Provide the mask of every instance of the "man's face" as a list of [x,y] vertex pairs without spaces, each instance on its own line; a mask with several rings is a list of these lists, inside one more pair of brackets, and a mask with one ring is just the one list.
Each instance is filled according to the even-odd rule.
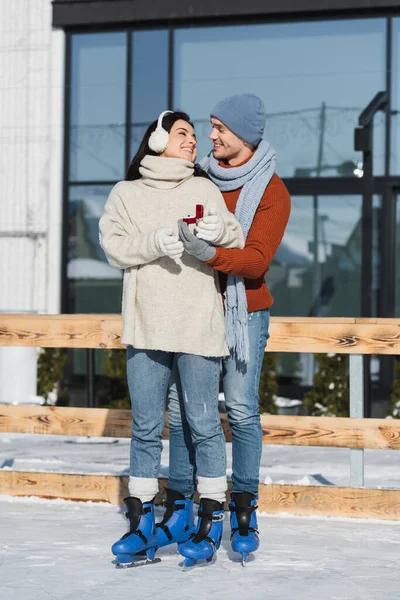
[[212,129],[209,137],[213,144],[213,151],[215,159],[222,161],[229,161],[238,157],[247,152],[247,148],[243,140],[238,137],[230,130],[218,119],[214,117],[211,117],[211,125]]

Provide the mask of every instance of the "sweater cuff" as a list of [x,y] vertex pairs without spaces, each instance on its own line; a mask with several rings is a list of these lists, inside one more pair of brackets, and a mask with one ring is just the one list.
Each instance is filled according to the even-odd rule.
[[212,267],[213,267],[217,266],[218,262],[218,257],[220,253],[220,249],[219,247],[215,247],[215,251],[216,251],[215,255],[210,259],[204,262],[207,264]]

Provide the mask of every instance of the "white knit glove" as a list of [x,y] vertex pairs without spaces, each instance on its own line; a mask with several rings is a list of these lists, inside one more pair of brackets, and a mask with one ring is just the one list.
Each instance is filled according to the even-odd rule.
[[156,231],[155,238],[156,243],[160,251],[165,255],[173,259],[177,259],[181,257],[184,251],[184,247],[182,242],[179,238],[174,232],[172,228],[161,228]]
[[210,243],[217,243],[221,238],[225,230],[225,224],[221,216],[217,211],[215,207],[209,207],[208,215],[199,220],[196,226],[196,237],[204,240]]

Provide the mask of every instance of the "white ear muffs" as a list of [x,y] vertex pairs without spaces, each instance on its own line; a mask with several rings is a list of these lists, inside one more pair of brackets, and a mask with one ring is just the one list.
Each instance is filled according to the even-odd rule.
[[149,148],[155,152],[159,154],[163,152],[166,148],[168,144],[169,137],[169,133],[163,128],[162,123],[163,118],[167,113],[171,113],[174,111],[166,110],[161,113],[158,119],[157,126],[155,130],[150,136],[148,143]]

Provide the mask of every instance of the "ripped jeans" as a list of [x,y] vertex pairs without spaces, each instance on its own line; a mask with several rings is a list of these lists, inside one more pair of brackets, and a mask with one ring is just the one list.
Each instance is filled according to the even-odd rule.
[[[223,386],[227,413],[232,435],[232,492],[249,492],[258,498],[259,473],[262,450],[262,433],[259,410],[259,386],[261,370],[268,334],[270,314],[268,309],[249,313],[249,323],[250,360],[246,366],[238,364],[235,358],[231,356],[222,361]],[[169,488],[182,493],[187,497],[191,496],[195,488],[196,465],[199,468],[191,441],[185,409],[189,406],[183,402],[182,393],[177,370],[174,369],[171,376],[169,395],[170,457],[169,480]]]
[[[131,400],[133,416],[130,461],[130,475],[134,477],[151,478],[158,478],[162,448],[162,433],[164,426],[165,404],[173,362],[178,370],[182,387],[182,402],[185,407],[185,430],[191,441],[192,452],[196,454],[197,476],[215,478],[226,476],[226,445],[218,411],[218,397],[221,359],[188,354],[151,350],[141,350],[128,346],[127,351],[127,377]],[[188,487],[194,487],[191,482]]]

